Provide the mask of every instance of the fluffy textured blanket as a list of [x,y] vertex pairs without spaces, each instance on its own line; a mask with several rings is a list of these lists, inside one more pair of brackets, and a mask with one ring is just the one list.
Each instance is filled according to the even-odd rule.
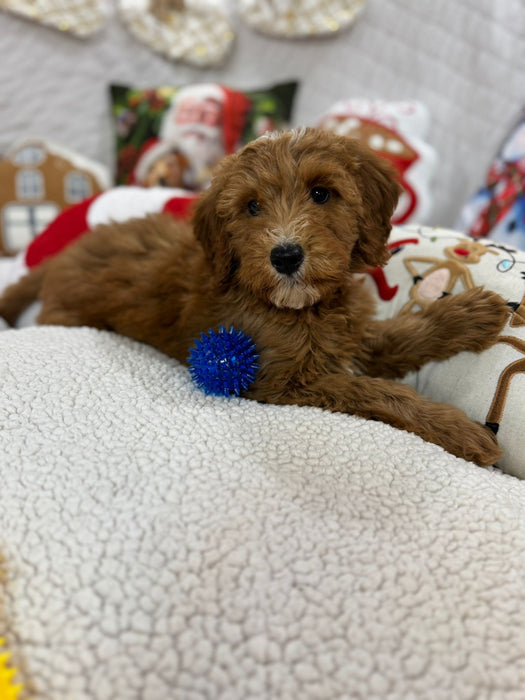
[[148,347],[96,330],[40,327],[1,333],[0,550],[3,556],[1,626],[33,699],[67,700],[336,699],[522,699],[525,678],[525,482],[466,463],[413,436],[377,422],[307,408],[266,406],[243,400],[206,397],[193,387],[186,369]]

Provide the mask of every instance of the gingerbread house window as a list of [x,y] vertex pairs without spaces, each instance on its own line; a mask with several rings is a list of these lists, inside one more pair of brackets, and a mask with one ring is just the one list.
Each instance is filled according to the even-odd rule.
[[17,165],[38,165],[44,162],[46,156],[43,148],[38,145],[28,145],[17,151],[12,160]]
[[11,252],[22,249],[28,245],[33,239],[37,235],[44,230],[57,215],[59,211],[59,207],[52,202],[39,204],[32,206],[12,203],[4,207],[2,224],[4,244],[6,251]]
[[39,200],[43,199],[45,195],[44,178],[41,172],[37,170],[24,168],[16,173],[16,191],[18,199],[34,199]]
[[68,203],[74,203],[82,201],[92,195],[92,187],[89,178],[85,175],[79,172],[71,172],[66,176],[64,184],[65,190],[64,194],[65,198]]

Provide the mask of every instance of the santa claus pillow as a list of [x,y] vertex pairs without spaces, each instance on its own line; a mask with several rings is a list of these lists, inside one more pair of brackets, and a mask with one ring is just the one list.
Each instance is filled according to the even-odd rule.
[[428,111],[422,103],[416,101],[390,102],[380,100],[358,99],[351,99],[335,103],[320,120],[319,127],[359,139],[379,155],[390,161],[397,170],[403,191],[392,221],[395,225],[415,221],[421,224],[428,220],[432,205],[430,185],[437,163],[437,153],[425,140],[428,132],[430,119]]
[[111,91],[117,146],[117,168],[116,179],[118,184],[137,184],[148,187],[158,185],[196,190],[202,190],[210,183],[211,171],[220,158],[237,150],[240,146],[270,130],[286,127],[290,119],[297,83],[291,82],[256,91],[242,91],[216,83],[198,83],[176,88],[168,86],[138,90],[124,86],[112,86]]

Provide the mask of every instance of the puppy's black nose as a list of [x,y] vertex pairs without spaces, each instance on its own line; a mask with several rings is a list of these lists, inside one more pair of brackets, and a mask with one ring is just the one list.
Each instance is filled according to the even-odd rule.
[[277,272],[284,274],[291,275],[299,269],[304,259],[304,251],[300,245],[292,243],[284,243],[273,248],[270,255],[270,259],[271,263]]

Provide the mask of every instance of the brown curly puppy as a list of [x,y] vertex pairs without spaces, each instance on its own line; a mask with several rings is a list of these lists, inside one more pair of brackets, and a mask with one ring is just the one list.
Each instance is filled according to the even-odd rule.
[[250,335],[257,344],[261,365],[257,379],[244,396],[263,402],[314,406],[383,421],[444,447],[449,452],[482,465],[493,464],[502,454],[492,433],[457,409],[418,395],[413,389],[394,380],[432,360],[443,360],[463,350],[479,352],[492,345],[509,317],[505,301],[494,293],[477,289],[440,300],[427,309],[382,322],[373,321],[374,305],[358,273],[371,266],[383,265],[390,257],[386,244],[399,191],[389,165],[355,140],[310,128],[259,139],[222,162],[209,189],[199,200],[191,227],[163,214],[98,228],[9,288],[0,302],[0,313],[10,322],[37,295],[43,303],[39,323],[73,326],[86,325],[117,332],[149,344],[184,363],[200,331],[232,325]]

